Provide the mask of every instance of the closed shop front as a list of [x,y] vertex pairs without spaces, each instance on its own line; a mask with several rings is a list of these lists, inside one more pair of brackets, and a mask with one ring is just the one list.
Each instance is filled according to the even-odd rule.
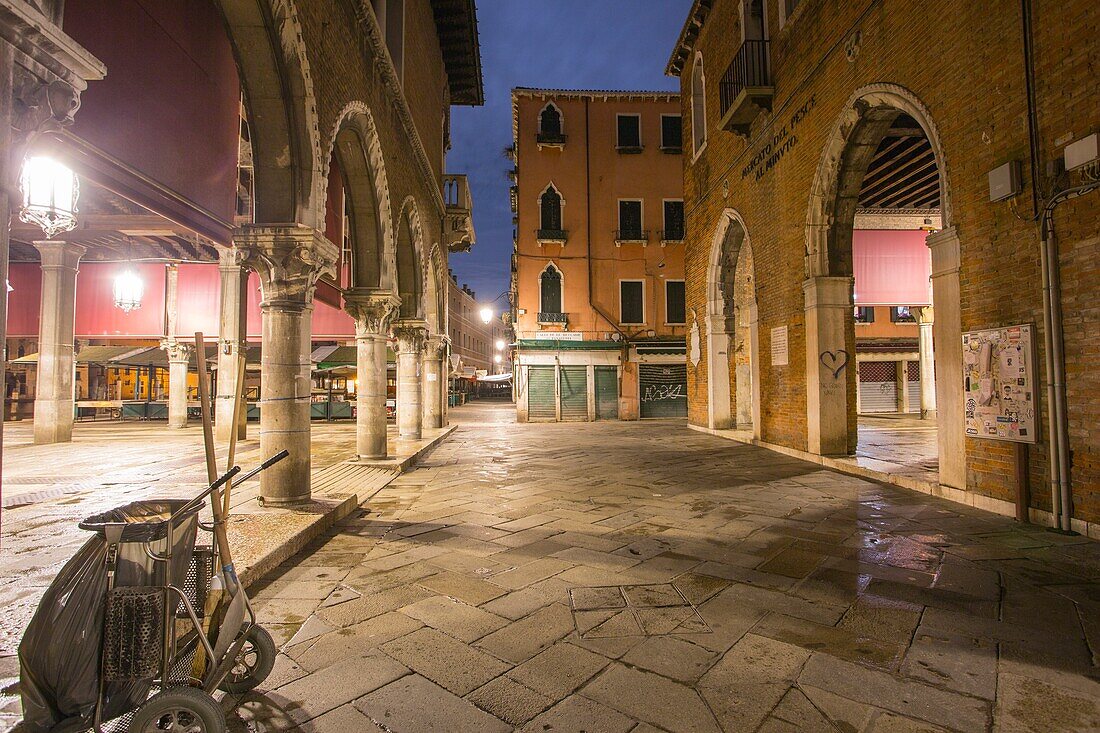
[[586,366],[561,366],[560,371],[560,377],[561,421],[584,421],[588,419],[588,385],[587,374],[588,370]]
[[555,376],[556,370],[554,366],[530,366],[528,370],[528,415],[530,420],[557,420],[556,380]]
[[594,370],[596,395],[596,420],[618,420],[619,412],[618,403],[619,397],[617,368],[612,366],[596,366]]
[[640,417],[645,418],[672,417],[687,417],[687,375],[686,364],[650,364],[644,363],[639,365],[639,379]]
[[920,413],[921,396],[920,373],[920,367],[919,362],[910,361],[906,362],[907,378],[907,389],[910,413]]
[[860,362],[858,372],[859,380],[860,412],[865,413],[890,413],[898,411],[897,373],[896,362],[888,361],[866,361]]

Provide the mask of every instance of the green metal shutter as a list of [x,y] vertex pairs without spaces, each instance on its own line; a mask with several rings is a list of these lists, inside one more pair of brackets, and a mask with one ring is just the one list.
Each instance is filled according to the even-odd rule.
[[596,407],[596,419],[601,420],[613,420],[618,419],[618,383],[617,368],[612,366],[595,366]]
[[640,397],[640,410],[642,418],[661,417],[685,417],[687,413],[686,364],[639,364]]
[[555,389],[555,368],[551,366],[530,366],[528,370],[528,419],[537,420],[553,420],[557,419]]
[[588,419],[588,399],[587,366],[561,366],[561,421],[583,421]]

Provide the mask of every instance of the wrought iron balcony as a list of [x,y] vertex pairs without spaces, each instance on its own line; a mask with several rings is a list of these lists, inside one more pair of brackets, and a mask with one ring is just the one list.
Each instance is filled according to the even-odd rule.
[[625,230],[614,230],[615,242],[617,246],[630,243],[638,243],[647,244],[649,239],[649,230],[639,229],[629,229]]
[[541,146],[564,147],[567,139],[567,135],[560,133],[540,132],[536,134],[536,143]]
[[684,229],[680,228],[681,229],[667,230],[661,230],[660,234],[660,238],[662,245],[670,243],[681,243],[684,241],[685,235]]
[[567,240],[569,231],[560,229],[539,229],[536,231],[536,238],[539,244],[551,243],[560,244],[564,244]]
[[768,40],[748,40],[742,44],[722,78],[719,85],[722,128],[741,135],[748,135],[751,123],[761,111],[771,109],[774,91],[770,60],[770,49]]
[[537,315],[537,322],[540,324],[551,324],[549,325],[559,324],[563,325],[567,323],[567,314],[558,312],[539,312]]
[[446,210],[444,232],[444,240],[450,252],[468,252],[476,241],[472,215],[472,197],[466,175],[454,174],[444,174],[443,179],[443,193]]

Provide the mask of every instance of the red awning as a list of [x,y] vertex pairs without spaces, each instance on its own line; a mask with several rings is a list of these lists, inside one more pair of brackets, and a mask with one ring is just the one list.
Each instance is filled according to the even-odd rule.
[[931,264],[930,251],[925,241],[928,233],[923,230],[854,230],[853,245],[855,303],[862,306],[880,305],[885,306],[894,305],[925,306],[931,304]]

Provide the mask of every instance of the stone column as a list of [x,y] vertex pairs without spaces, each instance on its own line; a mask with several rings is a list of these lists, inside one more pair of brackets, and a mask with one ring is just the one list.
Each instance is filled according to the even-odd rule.
[[945,412],[946,419],[938,422],[939,479],[941,484],[960,489],[966,489],[966,464],[964,422],[964,392],[963,388],[960,265],[960,239],[954,226],[929,235],[926,241],[931,250],[933,302],[936,310],[932,328],[935,345],[934,370],[935,374],[936,408]]
[[76,283],[79,259],[87,251],[83,246],[63,241],[35,241],[34,245],[40,253],[42,270],[40,312],[39,348],[37,368],[36,398],[34,408],[34,442],[39,444],[71,441],[74,418],[74,369],[75,365],[74,340]]
[[[188,425],[187,396],[187,382],[189,365],[194,346],[171,339],[165,339],[161,344],[161,348],[167,352],[169,365],[168,418],[168,428],[184,428]],[[203,378],[204,374],[200,368],[199,379]]]
[[753,437],[758,440],[762,440],[761,403],[761,381],[759,337],[759,311],[757,301],[753,300],[748,306],[749,326],[749,339],[751,387],[751,413]]
[[919,308],[919,363],[921,391],[920,396],[920,413],[922,419],[937,420],[936,399],[935,361],[933,341],[934,313],[933,306]]
[[250,225],[234,238],[242,263],[258,272],[261,286],[262,344],[260,419],[260,455],[265,459],[285,449],[290,456],[261,474],[260,494],[265,504],[281,505],[301,503],[310,500],[310,386],[303,362],[305,329],[302,320],[312,300],[318,278],[324,274],[334,275],[339,250],[318,231],[307,227],[283,225]]
[[[232,433],[234,402],[238,379],[239,357],[244,356],[247,350],[247,293],[248,269],[241,264],[241,253],[234,248],[219,248],[220,297],[219,302],[219,335],[217,361],[218,367],[217,374],[215,416],[215,435],[218,441],[228,442]],[[237,440],[244,440],[247,435],[247,415],[243,415],[237,426]]]
[[397,323],[393,329],[398,343],[398,353],[397,376],[398,380],[397,399],[397,414],[399,437],[403,439],[419,440],[422,436],[422,413],[421,354],[427,334],[426,322],[419,320],[405,320]]
[[437,335],[427,339],[422,357],[423,391],[422,402],[423,426],[428,429],[435,429],[442,428],[444,424],[443,392],[440,384],[444,374],[443,363],[445,356],[446,343],[442,337]]
[[846,455],[849,451],[847,399],[848,371],[855,369],[855,356],[847,352],[845,341],[845,324],[852,311],[853,277],[811,277],[804,282],[806,346],[807,451],[821,455]]
[[387,343],[390,324],[397,312],[400,300],[388,291],[357,288],[344,295],[345,309],[355,320],[357,355],[356,428],[356,453],[362,459],[383,459],[387,457],[388,446],[386,409],[387,389]]

